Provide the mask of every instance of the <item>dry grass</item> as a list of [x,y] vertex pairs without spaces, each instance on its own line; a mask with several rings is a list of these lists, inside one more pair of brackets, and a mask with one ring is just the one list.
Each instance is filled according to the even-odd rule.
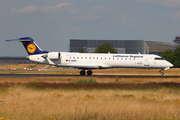
[[172,118],[175,119],[179,119],[180,109],[179,110],[180,104],[180,99],[179,94],[175,94],[169,91],[169,89],[163,88],[155,92],[151,91],[138,91],[116,90],[82,90],[78,91],[74,90],[73,91],[65,90],[51,90],[37,91],[18,86],[14,87],[10,87],[8,91],[0,92],[0,101],[2,101],[0,105],[1,109],[0,110],[0,117],[11,119],[12,118],[16,120],[23,119],[39,119],[37,120],[46,119],[50,120],[55,119],[90,119],[114,119],[112,120],[119,119],[168,119]]
[[[91,78],[96,80],[99,83],[95,85],[73,85],[73,81],[76,81],[82,79],[92,79],[88,77],[73,77],[69,77],[47,78],[41,77],[39,78],[0,78],[0,119],[15,120],[27,120],[67,120],[71,119],[82,120],[125,120],[160,119],[180,119],[180,78],[156,78],[158,79],[150,78],[119,78],[115,77],[111,78],[106,77],[102,78]],[[108,69],[106,70],[94,70],[92,74],[124,74],[159,75],[158,70],[144,69]],[[180,69],[176,68],[170,69],[172,70],[165,71],[165,75],[179,75]],[[79,71],[63,71],[59,72],[50,72],[50,74],[60,74],[64,72],[70,74],[79,74]],[[41,85],[43,84],[43,88],[37,89],[38,87],[29,86],[28,87],[29,83],[37,83]],[[46,74],[46,72],[42,72],[40,73]],[[7,71],[3,73],[7,74]],[[71,85],[71,88],[67,87]],[[76,86],[73,88],[72,90],[72,86]]]
[[[119,119],[180,119],[180,108],[180,90],[173,85],[171,79],[165,83],[171,83],[171,87],[163,87],[162,84],[159,88],[155,90],[151,89],[142,89],[138,91],[139,87],[132,89],[105,89],[91,89],[87,90],[81,89],[80,90],[64,88],[47,87],[48,85],[52,85],[52,80],[51,83],[47,82],[47,86],[43,87],[47,89],[35,89],[32,87],[27,88],[27,83],[15,83],[6,81],[8,82],[1,83],[1,87],[0,98],[0,117],[4,118],[17,120],[22,119],[36,119],[41,120],[45,119],[49,120],[56,119],[93,119],[114,119],[112,120]],[[128,78],[125,83],[113,83],[116,84],[127,84]],[[132,88],[133,83],[131,82],[129,84]],[[53,82],[54,85],[59,84]],[[109,83],[101,83],[107,85]],[[68,86],[70,84],[63,84]],[[135,84],[141,84],[141,82]],[[38,79],[43,79],[42,77]],[[150,84],[149,82],[145,84]]]

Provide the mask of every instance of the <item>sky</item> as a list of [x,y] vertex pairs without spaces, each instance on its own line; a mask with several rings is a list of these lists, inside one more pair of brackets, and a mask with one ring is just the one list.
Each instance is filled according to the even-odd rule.
[[17,42],[5,42],[5,40],[21,38],[22,37],[32,37],[41,49],[49,51],[68,52],[69,50],[70,39],[81,39],[104,40],[135,40],[158,41],[172,43],[175,36],[180,35],[180,0],[1,0],[0,3],[0,57],[8,56],[19,57],[26,56],[28,55],[25,50],[21,43]]

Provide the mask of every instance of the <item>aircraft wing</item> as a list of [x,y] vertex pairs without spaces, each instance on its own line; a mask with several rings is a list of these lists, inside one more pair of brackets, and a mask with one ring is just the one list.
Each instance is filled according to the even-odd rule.
[[58,64],[59,67],[70,67],[82,69],[97,69],[102,68],[102,66],[94,65],[85,65],[79,64],[81,65],[70,64],[66,65]]

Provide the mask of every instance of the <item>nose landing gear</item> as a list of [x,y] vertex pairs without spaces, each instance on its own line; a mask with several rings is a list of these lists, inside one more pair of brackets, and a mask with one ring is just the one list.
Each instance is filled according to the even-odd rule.
[[161,69],[161,71],[160,75],[163,76],[164,74],[163,69]]
[[162,77],[164,74],[163,72],[160,73]]

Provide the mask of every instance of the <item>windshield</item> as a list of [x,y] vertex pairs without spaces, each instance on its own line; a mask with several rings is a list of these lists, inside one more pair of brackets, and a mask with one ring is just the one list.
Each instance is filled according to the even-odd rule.
[[155,58],[155,60],[166,60],[163,58]]

